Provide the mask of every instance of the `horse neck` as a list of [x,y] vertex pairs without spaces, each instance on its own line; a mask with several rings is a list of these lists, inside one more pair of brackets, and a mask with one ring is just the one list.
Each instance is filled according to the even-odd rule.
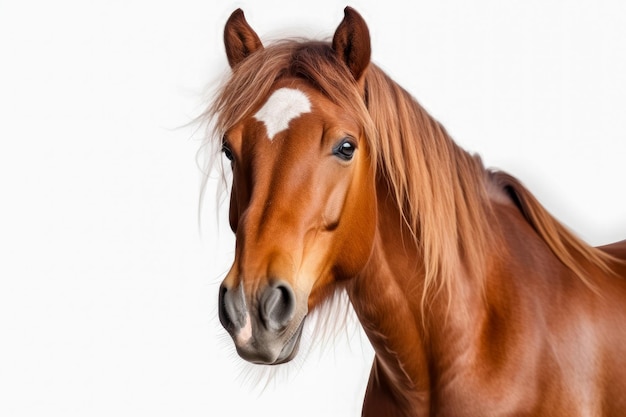
[[[477,356],[482,360],[496,360],[512,333],[536,335],[535,317],[542,317],[537,308],[548,308],[563,288],[591,294],[582,281],[577,279],[548,248],[507,195],[498,188],[487,184],[489,194],[487,232],[494,236],[481,269],[485,274],[479,277],[470,273],[471,269],[460,263],[448,293],[443,292],[421,304],[425,278],[423,249],[407,226],[383,182],[378,183],[378,228],[371,257],[365,269],[348,284],[347,291],[356,313],[376,352],[376,377],[394,396],[405,401],[407,410],[419,403],[426,407],[442,395],[439,391],[450,379],[462,374],[458,371],[481,352],[487,352],[487,357]],[[546,286],[546,279],[552,280],[556,285]],[[506,329],[501,326],[503,322],[508,322]]]
[[[425,282],[423,250],[404,221],[384,182],[378,180],[378,229],[371,257],[365,270],[351,281],[347,288],[349,296],[360,321],[376,352],[378,372],[386,372],[386,379],[400,397],[404,397],[408,404],[425,404],[434,383],[433,375],[439,363],[444,364],[455,360],[471,342],[477,323],[474,319],[485,314],[482,282],[477,282],[482,277],[472,277],[460,263],[456,274],[457,279],[451,283],[448,294],[441,294],[422,303]],[[493,259],[485,259],[484,271],[493,268],[495,263]]]

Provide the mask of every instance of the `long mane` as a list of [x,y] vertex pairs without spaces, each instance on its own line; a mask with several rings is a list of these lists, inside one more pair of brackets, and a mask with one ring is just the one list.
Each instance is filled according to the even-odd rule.
[[427,295],[450,290],[454,277],[460,270],[482,282],[488,252],[496,243],[489,225],[493,215],[487,189],[495,184],[518,206],[527,220],[556,256],[586,283],[591,285],[587,277],[586,266],[589,262],[608,271],[611,256],[584,243],[553,218],[515,178],[486,170],[478,157],[469,154],[455,144],[442,126],[428,114],[418,102],[374,64],[370,64],[366,74],[364,100],[345,66],[339,61],[328,43],[313,41],[289,40],[276,43],[254,53],[233,70],[232,75],[220,88],[212,105],[202,117],[211,121],[212,141],[218,145],[227,130],[251,114],[268,95],[275,82],[285,76],[299,77],[314,85],[330,100],[359,117],[372,154],[372,166],[378,177],[384,179],[402,217],[416,243],[424,252],[425,286],[422,303]]

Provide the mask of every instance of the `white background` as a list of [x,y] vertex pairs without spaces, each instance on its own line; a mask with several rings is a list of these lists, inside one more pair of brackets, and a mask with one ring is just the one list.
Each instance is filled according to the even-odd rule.
[[[359,416],[372,353],[365,339],[351,327],[277,372],[264,391],[256,382],[268,379],[240,361],[216,317],[217,288],[232,255],[233,241],[223,215],[217,221],[214,191],[217,181],[210,180],[200,228],[197,219],[201,173],[195,162],[203,133],[197,126],[183,127],[202,111],[212,85],[228,72],[222,44],[223,24],[233,9],[243,7],[250,22],[264,40],[290,36],[330,37],[343,15],[345,0],[263,1],[13,1],[0,0],[0,416]],[[373,45],[373,59],[441,121],[462,147],[482,155],[487,165],[502,168],[519,177],[555,215],[593,245],[626,238],[626,9],[624,1],[418,1],[352,1],[369,23]]]

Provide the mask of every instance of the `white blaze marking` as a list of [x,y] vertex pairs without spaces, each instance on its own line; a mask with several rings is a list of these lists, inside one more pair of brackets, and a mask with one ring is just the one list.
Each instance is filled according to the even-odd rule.
[[290,88],[280,88],[274,92],[263,106],[254,116],[258,121],[262,121],[265,125],[269,140],[272,141],[276,134],[288,128],[290,121],[304,113],[311,112],[311,105],[307,96],[301,90]]
[[246,314],[246,321],[243,327],[242,327],[237,335],[238,342],[243,345],[247,343],[250,339],[252,335],[251,323],[250,319],[249,314]]

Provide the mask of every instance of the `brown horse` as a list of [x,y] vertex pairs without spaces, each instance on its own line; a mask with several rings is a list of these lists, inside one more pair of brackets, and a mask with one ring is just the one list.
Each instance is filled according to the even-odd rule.
[[336,292],[345,290],[376,353],[362,411],[364,416],[626,416],[626,241],[597,249],[586,244],[557,222],[516,179],[504,173],[485,169],[479,159],[458,147],[442,127],[414,99],[370,61],[370,37],[361,15],[348,8],[331,42],[284,41],[265,47],[237,9],[225,26],[225,47],[232,73],[207,111],[233,172],[229,217],[236,239],[235,260],[219,291],[219,316],[242,358],[260,364],[281,364],[295,357],[306,316]]

